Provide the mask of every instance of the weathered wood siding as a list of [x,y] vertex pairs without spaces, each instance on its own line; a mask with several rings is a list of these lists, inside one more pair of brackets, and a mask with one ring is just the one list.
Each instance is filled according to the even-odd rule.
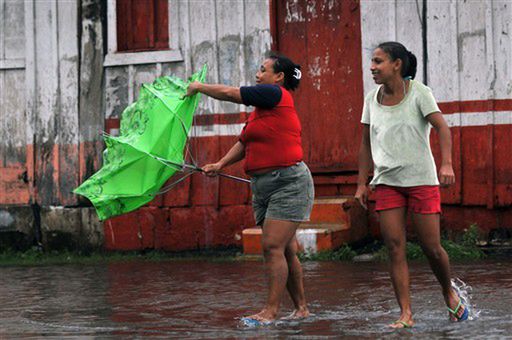
[[[87,143],[99,139],[99,132],[103,126],[103,115],[101,111],[101,98],[92,94],[101,92],[102,59],[99,65],[92,65],[87,53],[96,54],[102,58],[102,31],[90,32],[90,7],[96,6],[96,25],[99,21],[99,5],[91,1],[3,1],[0,3],[2,22],[0,36],[3,66],[0,71],[2,123],[2,166],[9,169],[2,172],[10,175],[15,168],[17,178],[9,178],[9,184],[3,183],[1,203],[16,204],[37,203],[41,205],[76,205],[78,199],[71,192],[85,176],[87,165],[83,164],[85,160],[97,164],[88,171],[89,176],[97,168],[99,156],[80,157],[83,147],[88,147]],[[96,34],[99,38],[92,51],[88,50],[89,38]],[[90,88],[90,74],[99,75],[94,84],[95,88]],[[101,113],[100,124],[93,118]],[[82,103],[83,117],[78,109]],[[97,113],[90,115],[92,106]],[[80,92],[85,102],[80,101]],[[31,187],[30,200],[27,194]],[[83,56],[78,55],[81,49]],[[78,17],[80,12],[84,18]]]
[[0,132],[0,202],[9,204],[18,203],[28,203],[29,199],[28,185],[23,180],[26,169],[27,153],[27,137],[25,107],[25,41],[24,2],[19,2],[0,0]]
[[[341,8],[341,17],[353,29],[355,18],[360,17],[360,34],[346,35],[362,39],[361,48],[344,48],[342,58],[330,58],[327,66],[319,64],[322,48],[335,51],[336,38],[320,18],[313,24],[303,24],[314,52],[302,51],[307,63],[321,69],[304,69],[304,84],[317,85],[316,74],[354,74],[360,67],[346,68],[343,58],[362,62],[362,89],[359,98],[354,87],[347,107],[358,108],[363,97],[374,85],[369,70],[371,52],[380,41],[399,40],[418,56],[418,79],[431,87],[452,129],[454,144],[454,165],[458,180],[456,186],[444,192],[443,200],[452,207],[484,209],[488,217],[512,205],[512,100],[512,6],[509,0],[463,1],[427,1],[427,25],[422,25],[423,1],[323,1],[289,0],[288,11],[275,12],[274,2],[249,0],[169,0],[169,35],[171,51],[166,52],[167,59],[146,58],[143,52],[120,58],[116,52],[115,31],[111,30],[115,0],[30,0],[22,1],[0,0],[0,205],[38,204],[44,207],[84,207],[88,202],[71,194],[71,190],[101,167],[101,130],[116,134],[122,110],[137,97],[141,84],[162,75],[189,76],[205,63],[209,66],[208,82],[235,85],[253,85],[256,70],[271,46],[271,26],[279,22],[293,23],[278,16],[300,7],[313,18],[313,9],[321,5],[320,15],[331,15],[330,9]],[[127,249],[153,247],[173,250],[217,245],[240,244],[240,229],[252,223],[248,185],[224,179],[194,175],[175,190],[155,199],[148,207],[105,223],[106,247]],[[191,151],[199,165],[216,160],[234,144],[250,108],[204,98],[199,107],[192,133]],[[342,171],[354,171],[356,148],[345,147],[342,158],[351,160],[348,167],[329,151],[342,149],[322,146],[322,157],[313,150],[320,141],[304,136],[309,155],[324,168],[341,170],[339,175],[315,177],[320,194],[352,194],[355,176]],[[352,109],[347,120],[358,122],[361,114]],[[512,216],[499,215],[500,224],[512,223]],[[84,209],[81,224],[90,224],[89,211]],[[228,171],[239,176],[244,175],[240,164]],[[358,132],[353,129],[346,135],[358,137]],[[315,125],[333,127],[323,120]],[[434,136],[434,149],[438,157],[439,150]],[[426,28],[427,38],[424,43],[422,33]],[[429,56],[424,63],[423,52]]]

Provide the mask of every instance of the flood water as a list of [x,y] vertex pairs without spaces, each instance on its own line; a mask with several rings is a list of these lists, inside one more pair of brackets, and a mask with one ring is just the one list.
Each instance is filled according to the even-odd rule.
[[[385,326],[396,319],[399,314],[385,263],[304,262],[306,291],[313,316],[300,322],[280,321],[268,327],[255,329],[240,327],[237,317],[257,312],[265,301],[265,281],[263,263],[258,261],[222,262],[186,261],[117,263],[81,266],[75,265],[32,267],[0,267],[0,339],[52,337],[61,339],[86,338],[141,338],[145,337],[166,338],[290,338],[294,339],[419,337],[424,338],[482,338],[497,339],[512,337],[512,266],[509,259],[453,264],[454,274],[472,286],[474,310],[480,313],[476,320],[460,323],[450,323],[439,287],[426,263],[414,263],[410,264],[413,308],[416,324],[413,329],[393,331]],[[284,300],[281,316],[287,315],[293,306],[287,296]]]

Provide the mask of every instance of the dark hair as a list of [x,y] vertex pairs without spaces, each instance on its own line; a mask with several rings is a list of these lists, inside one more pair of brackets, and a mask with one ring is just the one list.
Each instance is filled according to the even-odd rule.
[[299,86],[301,75],[300,69],[300,65],[295,64],[292,60],[285,56],[277,54],[272,54],[267,58],[274,60],[273,69],[275,73],[284,72],[284,82],[283,86],[288,90],[295,90]]
[[405,46],[400,43],[396,42],[383,42],[376,47],[382,49],[385,53],[389,55],[392,61],[398,59],[402,60],[402,65],[401,74],[403,78],[410,77],[412,80],[415,77],[417,69],[417,60],[415,55],[411,52],[406,49]]

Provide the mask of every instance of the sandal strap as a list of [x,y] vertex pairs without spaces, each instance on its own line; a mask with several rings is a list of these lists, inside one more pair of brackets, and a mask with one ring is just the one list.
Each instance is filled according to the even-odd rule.
[[462,300],[460,299],[458,303],[458,304],[454,310],[453,310],[449,307],[446,308],[448,309],[450,313],[454,314],[456,317],[459,310],[462,305]]
[[412,326],[404,321],[400,320],[397,320],[393,323],[398,324],[400,324],[404,326],[404,328],[411,328]]

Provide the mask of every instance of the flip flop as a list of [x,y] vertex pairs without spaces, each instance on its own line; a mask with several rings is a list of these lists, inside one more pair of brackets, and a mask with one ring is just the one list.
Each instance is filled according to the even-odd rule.
[[[414,326],[411,324],[409,324],[404,321],[398,320],[397,320],[392,324],[400,324],[404,327],[401,328],[411,328]],[[397,329],[399,329],[398,327]]]
[[[451,308],[447,307],[448,310],[450,314],[454,316],[457,320],[456,322],[466,321],[468,319],[469,313],[468,308],[462,303],[462,299],[459,294],[457,294],[459,298],[459,302],[456,308],[452,310]],[[460,317],[457,315],[459,310],[461,307],[465,307],[464,308],[463,314]]]
[[249,317],[242,317],[240,320],[241,324],[246,327],[260,327],[267,326],[273,323],[271,322],[273,321],[264,321]]

